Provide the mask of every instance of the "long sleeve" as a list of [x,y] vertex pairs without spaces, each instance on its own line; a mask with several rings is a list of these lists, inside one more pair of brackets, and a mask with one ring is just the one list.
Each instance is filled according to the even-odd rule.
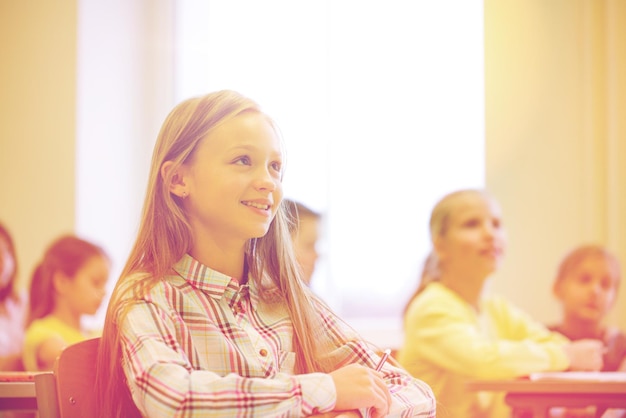
[[482,315],[477,315],[470,307],[448,294],[446,290],[438,289],[429,299],[409,310],[406,320],[406,341],[401,354],[403,363],[411,371],[411,362],[426,362],[452,373],[457,373],[476,378],[504,378],[525,375],[535,371],[562,370],[568,368],[568,361],[561,347],[568,341],[557,333],[553,333],[502,299],[494,299],[484,302]]
[[410,306],[405,319],[405,342],[399,353],[399,361],[411,374],[424,380],[431,386],[440,404],[439,409],[445,408],[452,411],[451,416],[473,416],[472,408],[483,409],[486,405],[478,406],[479,398],[465,389],[466,382],[472,379],[491,379],[516,377],[540,371],[565,370],[569,364],[563,348],[568,341],[558,333],[552,333],[543,326],[502,299],[484,299],[480,314],[440,283],[431,283]]
[[[392,402],[389,417],[436,417],[436,402],[431,388],[424,382],[411,376],[408,372],[400,368],[392,366],[390,362],[386,362],[382,369],[382,373],[392,396]],[[357,336],[354,340],[342,344],[338,341],[339,347],[330,354],[333,363],[338,367],[348,364],[357,363],[374,369],[381,358]],[[345,324],[321,304],[318,307],[319,315],[323,317],[327,332],[332,335],[350,335],[354,331],[344,329]],[[369,417],[369,410],[360,411],[363,417]]]

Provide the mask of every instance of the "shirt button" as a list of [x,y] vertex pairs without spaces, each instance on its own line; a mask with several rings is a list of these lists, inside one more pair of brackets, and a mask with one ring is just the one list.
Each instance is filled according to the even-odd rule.
[[318,407],[314,407],[312,410],[312,415],[320,414],[319,413],[319,409]]
[[259,352],[259,353],[262,357],[266,357],[268,353],[266,349],[261,349]]

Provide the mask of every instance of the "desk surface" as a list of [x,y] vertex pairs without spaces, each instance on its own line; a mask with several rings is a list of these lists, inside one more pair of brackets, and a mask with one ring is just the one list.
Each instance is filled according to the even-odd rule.
[[27,372],[0,372],[0,398],[33,398],[36,396],[34,378],[35,373]]
[[550,416],[550,409],[554,407],[577,408],[593,407],[595,417],[601,417],[608,408],[626,408],[626,374],[622,375],[618,374],[601,376],[596,373],[583,373],[569,374],[565,372],[546,374],[517,379],[499,380],[472,381],[467,384],[467,389],[473,391],[497,391],[506,392],[505,401],[513,409],[513,416],[527,416],[526,414],[529,410],[534,418],[545,418]]
[[474,391],[499,391],[521,393],[597,393],[626,394],[626,382],[599,382],[563,381],[532,381],[528,379],[520,379],[518,380],[508,380],[472,381],[467,384],[468,389]]
[[34,377],[35,373],[23,372],[0,372],[0,410],[31,411],[37,411],[36,395]]
[[534,379],[526,378],[495,380],[472,381],[467,384],[468,389],[474,391],[502,391],[512,393],[568,393],[572,394],[576,393],[599,394],[626,394],[626,373],[609,375],[603,377],[593,373],[586,375],[579,373],[573,374],[571,379],[567,379],[567,372],[559,374],[552,374],[548,375],[544,378],[539,377]]

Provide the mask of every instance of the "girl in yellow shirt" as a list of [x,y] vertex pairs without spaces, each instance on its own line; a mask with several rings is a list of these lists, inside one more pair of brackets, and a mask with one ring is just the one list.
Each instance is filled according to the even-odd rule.
[[53,242],[44,255],[43,259],[35,270],[32,278],[30,292],[30,309],[24,347],[23,360],[26,370],[51,370],[56,358],[66,346],[93,336],[81,327],[81,316],[95,314],[105,296],[105,288],[109,273],[109,260],[102,248],[74,236],[64,236]]
[[405,341],[398,354],[398,360],[407,370],[430,385],[438,402],[438,417],[505,417],[509,414],[499,396],[469,392],[464,387],[469,380],[482,379],[511,378],[541,371],[573,370],[599,370],[602,366],[602,345],[600,341],[587,340],[571,343],[562,335],[552,332],[504,299],[484,295],[484,286],[487,279],[498,267],[503,256],[506,242],[499,207],[492,197],[482,190],[462,190],[445,196],[432,210],[430,228],[433,251],[419,288],[407,306],[404,321]]

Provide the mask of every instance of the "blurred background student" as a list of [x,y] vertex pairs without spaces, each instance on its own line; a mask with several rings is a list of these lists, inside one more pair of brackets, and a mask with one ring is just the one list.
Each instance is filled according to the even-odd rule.
[[16,284],[18,268],[14,243],[11,235],[6,227],[0,223],[0,370],[10,371],[23,369],[21,358],[27,307],[27,294],[16,289]]
[[110,261],[104,250],[97,245],[72,235],[59,238],[50,245],[34,272],[30,287],[30,309],[24,347],[23,359],[25,368],[32,371],[41,370],[51,370],[55,360],[62,349],[71,344],[81,341],[94,335],[80,325],[83,315],[94,315],[104,299],[106,291],[105,287],[110,273]]
[[289,228],[294,245],[296,259],[302,270],[302,276],[307,285],[311,285],[311,281],[319,255],[317,248],[317,244],[320,238],[321,222],[321,214],[313,210],[300,202],[288,199],[284,199],[284,203],[289,215],[291,222]]
[[500,394],[466,392],[466,382],[476,379],[511,378],[541,371],[578,370],[599,370],[602,366],[602,345],[600,341],[587,340],[571,343],[561,334],[549,331],[546,327],[502,298],[487,295],[485,285],[489,276],[496,271],[503,257],[506,241],[499,206],[487,192],[480,190],[460,190],[443,197],[431,211],[430,230],[433,249],[425,264],[422,282],[406,307],[404,318],[404,345],[399,349],[398,360],[409,372],[431,385],[438,402],[438,417],[468,418],[481,417],[507,417],[510,413]]
[[620,264],[616,256],[600,245],[585,245],[576,248],[569,252],[560,263],[553,286],[553,293],[561,305],[562,313],[561,322],[548,327],[559,332],[572,340],[591,338],[603,341],[605,349],[603,371],[626,371],[626,334],[622,331],[605,323],[607,315],[615,301],[621,279],[621,271]]
[[[605,323],[607,315],[614,303],[621,279],[621,271],[619,262],[616,256],[600,245],[589,244],[576,247],[566,254],[559,265],[553,285],[553,293],[561,305],[562,314],[561,322],[548,327],[564,335],[573,341],[592,338],[603,342],[604,350],[602,371],[626,371],[626,334],[614,327],[610,327]],[[570,409],[558,408],[551,409],[551,417],[576,418],[590,418],[598,416],[595,407]],[[602,414],[602,418],[614,418],[626,416],[626,410],[610,409]]]

